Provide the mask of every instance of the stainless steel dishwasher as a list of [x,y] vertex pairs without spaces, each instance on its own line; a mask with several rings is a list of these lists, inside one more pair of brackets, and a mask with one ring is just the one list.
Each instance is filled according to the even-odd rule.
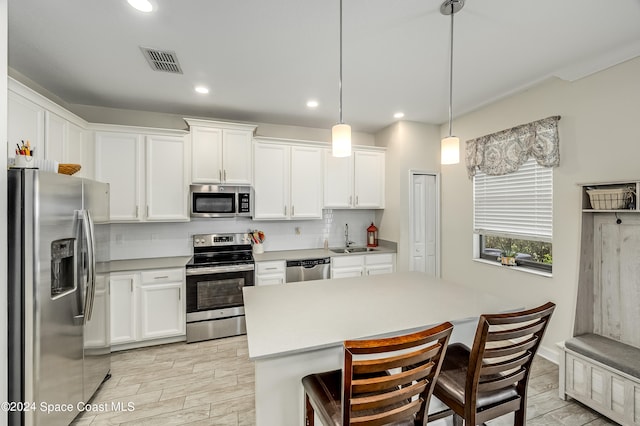
[[298,260],[290,260],[286,262],[286,283],[327,279],[329,278],[330,258],[325,258],[304,259]]

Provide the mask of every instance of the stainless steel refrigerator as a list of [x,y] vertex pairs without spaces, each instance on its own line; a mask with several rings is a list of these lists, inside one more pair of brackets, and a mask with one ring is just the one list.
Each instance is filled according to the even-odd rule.
[[110,373],[110,349],[108,279],[96,280],[96,273],[109,261],[109,185],[75,177],[29,169],[9,169],[8,174],[8,238],[9,390],[10,401],[31,403],[30,409],[9,412],[9,425],[47,426],[68,425]]

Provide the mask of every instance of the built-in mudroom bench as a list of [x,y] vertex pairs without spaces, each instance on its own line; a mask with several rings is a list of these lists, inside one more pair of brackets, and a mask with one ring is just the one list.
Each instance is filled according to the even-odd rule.
[[640,190],[640,181],[629,181],[581,185],[582,195],[582,221],[579,280],[576,299],[573,338],[559,344],[561,350],[559,374],[559,392],[561,398],[572,397],[615,421],[624,425],[640,425],[640,211],[636,197]]

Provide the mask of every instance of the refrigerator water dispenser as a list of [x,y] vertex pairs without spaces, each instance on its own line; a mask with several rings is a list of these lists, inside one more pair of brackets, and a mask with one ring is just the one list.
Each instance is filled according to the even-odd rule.
[[75,244],[75,238],[55,240],[51,244],[51,298],[55,297],[75,289],[75,252],[74,248]]

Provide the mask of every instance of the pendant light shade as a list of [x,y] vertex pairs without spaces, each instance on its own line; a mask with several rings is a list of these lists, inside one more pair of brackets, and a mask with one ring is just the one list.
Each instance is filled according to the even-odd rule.
[[442,139],[441,142],[441,164],[446,165],[459,163],[459,138],[455,136],[449,136]]
[[332,155],[335,157],[347,157],[351,155],[351,127],[346,124],[337,124],[332,127]]
[[340,55],[339,66],[339,123],[333,126],[332,131],[332,155],[335,157],[347,157],[351,155],[351,127],[343,122],[342,111],[342,0],[340,0],[340,12],[339,16],[340,26],[339,38],[340,42],[339,57]]
[[454,23],[454,14],[461,10],[464,5],[464,0],[447,0],[441,5],[440,10],[442,14],[451,16],[450,35],[449,88],[449,135],[441,140],[441,164],[445,165],[452,164],[458,164],[460,160],[459,149],[460,142],[458,137],[452,135],[452,119],[453,115],[452,104],[453,80],[453,45]]

